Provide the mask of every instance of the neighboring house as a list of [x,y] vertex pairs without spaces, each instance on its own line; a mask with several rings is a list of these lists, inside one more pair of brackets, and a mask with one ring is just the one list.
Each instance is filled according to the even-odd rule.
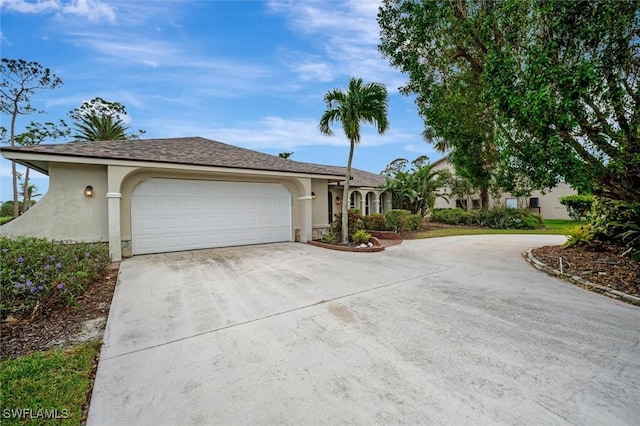
[[[566,207],[560,203],[559,198],[577,193],[568,184],[561,182],[554,187],[543,194],[539,191],[533,191],[530,196],[525,198],[512,196],[509,192],[502,193],[498,199],[489,199],[492,205],[498,204],[516,208],[527,208],[547,219],[570,219]],[[466,209],[480,208],[479,194],[475,194],[462,199],[458,199],[453,196],[446,200],[441,197],[437,197],[435,207],[438,208],[449,208],[458,207]],[[432,163],[433,170],[448,170],[455,175],[455,169],[446,156]]]
[[[91,142],[1,148],[4,157],[50,176],[48,193],[26,213],[0,228],[0,235],[45,237],[60,240],[109,243],[110,253],[114,261],[137,254],[153,253],[285,241],[307,241],[328,227],[334,212],[339,212],[340,183],[344,181],[345,168],[298,162],[198,137]],[[352,184],[355,204],[363,198],[360,208],[378,212],[380,208],[380,193],[370,173],[355,170]]]

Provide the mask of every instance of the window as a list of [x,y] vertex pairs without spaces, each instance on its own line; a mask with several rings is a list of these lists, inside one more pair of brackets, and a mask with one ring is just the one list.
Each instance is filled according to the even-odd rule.
[[529,207],[532,208],[538,208],[539,206],[539,198],[537,197],[533,197],[529,199]]
[[506,206],[510,208],[517,208],[518,206],[517,198],[506,198]]
[[460,208],[466,210],[467,210],[467,200],[465,199],[462,200],[458,199],[456,201],[456,208]]
[[333,221],[333,196],[331,192],[329,190],[328,195],[328,222],[330,225]]
[[480,200],[476,199],[473,199],[472,202],[473,209],[480,209]]
[[357,208],[356,205],[356,192],[352,192],[354,193],[351,193],[349,203],[349,209],[353,209]]

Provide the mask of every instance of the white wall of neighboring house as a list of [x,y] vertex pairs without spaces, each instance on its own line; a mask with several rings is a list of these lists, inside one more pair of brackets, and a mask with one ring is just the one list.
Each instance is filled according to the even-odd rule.
[[[550,219],[570,219],[566,207],[561,204],[559,198],[577,193],[567,183],[561,182],[553,188],[545,192],[544,194],[539,191],[533,191],[529,197],[523,198],[517,198],[506,192],[502,194],[498,199],[489,199],[492,206],[497,204],[523,208],[529,208],[533,212],[539,213],[543,218]],[[440,197],[436,197],[435,208],[455,208],[457,203],[457,197],[449,197],[448,201]],[[433,170],[441,170],[446,169],[452,173],[456,172],[453,166],[446,157],[433,163]],[[462,202],[470,208],[473,208],[474,202],[478,203],[479,195],[470,196]],[[537,207],[535,207],[535,199],[537,199]]]

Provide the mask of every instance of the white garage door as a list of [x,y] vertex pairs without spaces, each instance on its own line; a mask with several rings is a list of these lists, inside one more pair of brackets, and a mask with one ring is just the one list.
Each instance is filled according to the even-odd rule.
[[291,241],[291,204],[289,191],[279,184],[242,182],[202,181],[171,179],[148,179],[137,185],[133,191],[131,200],[132,254],[154,253],[196,249],[287,241]]

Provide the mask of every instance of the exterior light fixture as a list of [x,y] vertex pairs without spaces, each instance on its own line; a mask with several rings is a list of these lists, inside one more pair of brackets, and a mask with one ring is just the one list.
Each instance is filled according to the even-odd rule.
[[313,193],[312,191],[311,196],[314,201],[317,197],[317,196],[314,191]]
[[87,197],[92,197],[94,194],[94,190],[92,186],[91,185],[87,185],[84,191],[84,195]]
[[339,196],[336,196],[335,198],[337,206],[338,205],[342,204],[341,203],[341,200]]

